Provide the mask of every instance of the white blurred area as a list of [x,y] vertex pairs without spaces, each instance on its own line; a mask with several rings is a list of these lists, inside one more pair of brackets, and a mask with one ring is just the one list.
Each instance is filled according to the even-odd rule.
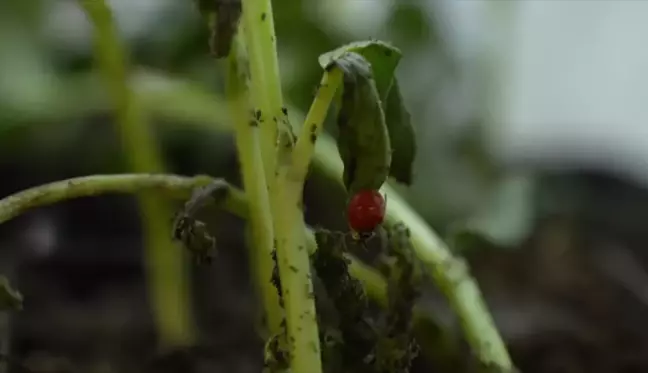
[[[626,176],[648,183],[648,51],[646,40],[648,33],[648,2],[628,0],[602,1],[566,0],[498,1],[462,0],[447,0],[442,4],[453,22],[448,30],[465,56],[477,64],[487,62],[487,68],[482,71],[493,75],[481,80],[493,84],[486,110],[493,131],[494,149],[500,158],[509,163],[530,162],[547,167],[593,167],[621,173]],[[479,51],[490,55],[479,55]]]

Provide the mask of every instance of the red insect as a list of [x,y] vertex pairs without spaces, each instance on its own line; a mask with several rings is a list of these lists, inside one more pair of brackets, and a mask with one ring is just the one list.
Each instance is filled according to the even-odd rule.
[[385,215],[386,205],[386,199],[376,190],[361,190],[352,197],[348,204],[347,216],[349,225],[355,236],[365,237],[372,235],[376,228],[383,223]]

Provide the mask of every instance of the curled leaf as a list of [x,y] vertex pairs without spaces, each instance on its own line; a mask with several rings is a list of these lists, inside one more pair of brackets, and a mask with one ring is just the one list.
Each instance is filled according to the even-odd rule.
[[192,253],[199,264],[205,263],[209,263],[214,259],[216,248],[216,240],[209,232],[207,226],[202,222],[197,220],[196,216],[201,209],[206,206],[212,204],[218,204],[225,200],[230,192],[229,186],[224,180],[216,180],[206,186],[196,189],[189,200],[185,204],[183,209],[175,215],[173,227],[173,238],[181,242]]
[[18,291],[12,288],[7,278],[3,276],[0,276],[0,310],[6,311],[7,310],[21,310],[22,308],[23,298],[22,294]]
[[411,120],[411,116],[404,104],[398,83],[395,78],[393,84],[389,91],[385,107],[386,122],[392,149],[392,158],[390,170],[390,175],[397,181],[411,186],[413,179],[413,165],[416,154],[417,148],[414,129]]
[[399,49],[385,42],[376,40],[371,40],[351,43],[319,56],[319,63],[325,69],[344,60],[349,53],[356,53],[364,58],[370,64],[371,72],[382,105],[389,136],[392,155],[389,174],[397,181],[411,186],[413,179],[413,163],[416,153],[416,146],[414,129],[411,122],[411,117],[404,104],[400,90],[395,75],[395,71],[400,61],[402,54]]
[[369,63],[372,69],[376,87],[380,95],[381,101],[385,101],[393,81],[395,70],[402,56],[400,50],[385,42],[377,40],[370,40],[351,43],[324,54],[319,57],[319,64],[325,69],[332,64],[339,60],[346,54],[350,52],[359,54]]
[[381,101],[373,78],[371,66],[363,56],[353,52],[348,52],[331,62],[326,68],[338,67],[344,74],[344,87],[337,119],[339,132],[338,137],[338,147],[344,166],[343,180],[348,192],[352,194],[364,189],[379,189],[388,177],[391,161],[391,149],[389,137]]

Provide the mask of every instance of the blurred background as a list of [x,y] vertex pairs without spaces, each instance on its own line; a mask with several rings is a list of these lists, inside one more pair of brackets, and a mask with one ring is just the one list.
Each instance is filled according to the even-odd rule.
[[[373,38],[390,41],[404,52],[397,76],[416,129],[419,146],[414,186],[398,189],[443,237],[466,225],[486,239],[460,241],[453,248],[467,257],[517,365],[524,372],[648,372],[648,283],[645,223],[648,219],[648,73],[648,50],[643,49],[648,2],[635,1],[337,0],[286,0],[273,4],[284,93],[293,114],[306,112],[321,74],[316,56],[350,41]],[[260,372],[262,342],[253,333],[257,304],[252,296],[242,222],[223,213],[209,217],[219,241],[219,259],[210,267],[191,266],[177,246],[158,254],[143,248],[155,241],[143,234],[141,217],[169,222],[172,217],[141,214],[135,197],[109,196],[76,200],[35,210],[0,226],[1,269],[25,296],[24,311],[2,316],[2,350],[11,357],[3,369],[12,372]],[[92,30],[75,0],[3,0],[0,4],[0,195],[5,196],[25,188],[58,179],[100,173],[129,172],[127,149],[122,146],[109,101],[92,56]],[[207,31],[191,0],[111,0],[121,36],[130,54],[132,86],[144,110],[167,171],[188,175],[205,173],[239,183],[236,155],[222,100],[222,66],[207,56]],[[446,353],[419,358],[413,372],[469,372],[472,368],[455,319],[432,287],[425,300],[425,309],[457,338]],[[317,171],[306,187],[307,222],[345,230],[343,196]],[[164,224],[153,234],[165,236]]]

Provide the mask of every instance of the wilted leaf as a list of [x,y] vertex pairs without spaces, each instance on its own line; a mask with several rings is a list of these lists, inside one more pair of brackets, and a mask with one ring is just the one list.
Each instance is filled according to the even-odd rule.
[[353,52],[348,52],[333,60],[325,68],[335,65],[344,72],[344,87],[337,119],[339,128],[338,147],[344,166],[343,181],[349,193],[354,195],[358,190],[367,189],[379,189],[386,180],[389,173],[391,161],[391,149],[388,132],[380,98],[372,74],[371,66],[363,56]]
[[11,287],[7,278],[3,276],[0,276],[0,310],[6,311],[7,310],[18,310],[22,309],[23,297],[21,293]]
[[413,178],[413,164],[416,154],[417,148],[414,129],[411,122],[411,116],[404,104],[398,83],[395,78],[393,84],[389,91],[385,107],[386,122],[389,134],[392,151],[392,157],[390,171],[390,175],[398,181],[407,185],[411,185]]
[[322,67],[326,69],[329,65],[340,59],[344,55],[349,52],[353,52],[358,54],[365,58],[369,63],[373,72],[373,78],[381,100],[383,103],[386,99],[393,81],[395,70],[402,56],[400,50],[383,41],[374,40],[351,43],[324,54],[319,57],[319,62]]
[[210,234],[205,223],[197,220],[196,217],[200,210],[211,204],[215,205],[219,205],[226,199],[230,192],[229,186],[224,180],[218,179],[207,185],[194,190],[191,197],[185,204],[182,210],[177,213],[174,219],[172,236],[176,240],[182,242],[185,247],[192,253],[198,264],[210,263],[216,254],[216,239]]
[[399,87],[395,77],[395,70],[402,56],[400,50],[389,44],[378,40],[371,40],[351,43],[320,56],[319,63],[324,69],[339,60],[347,53],[356,53],[362,56],[370,64],[373,78],[382,104],[390,140],[390,146],[393,152],[389,175],[393,177],[399,182],[410,185],[413,178],[412,167],[416,152],[415,136],[409,113],[404,105]]

